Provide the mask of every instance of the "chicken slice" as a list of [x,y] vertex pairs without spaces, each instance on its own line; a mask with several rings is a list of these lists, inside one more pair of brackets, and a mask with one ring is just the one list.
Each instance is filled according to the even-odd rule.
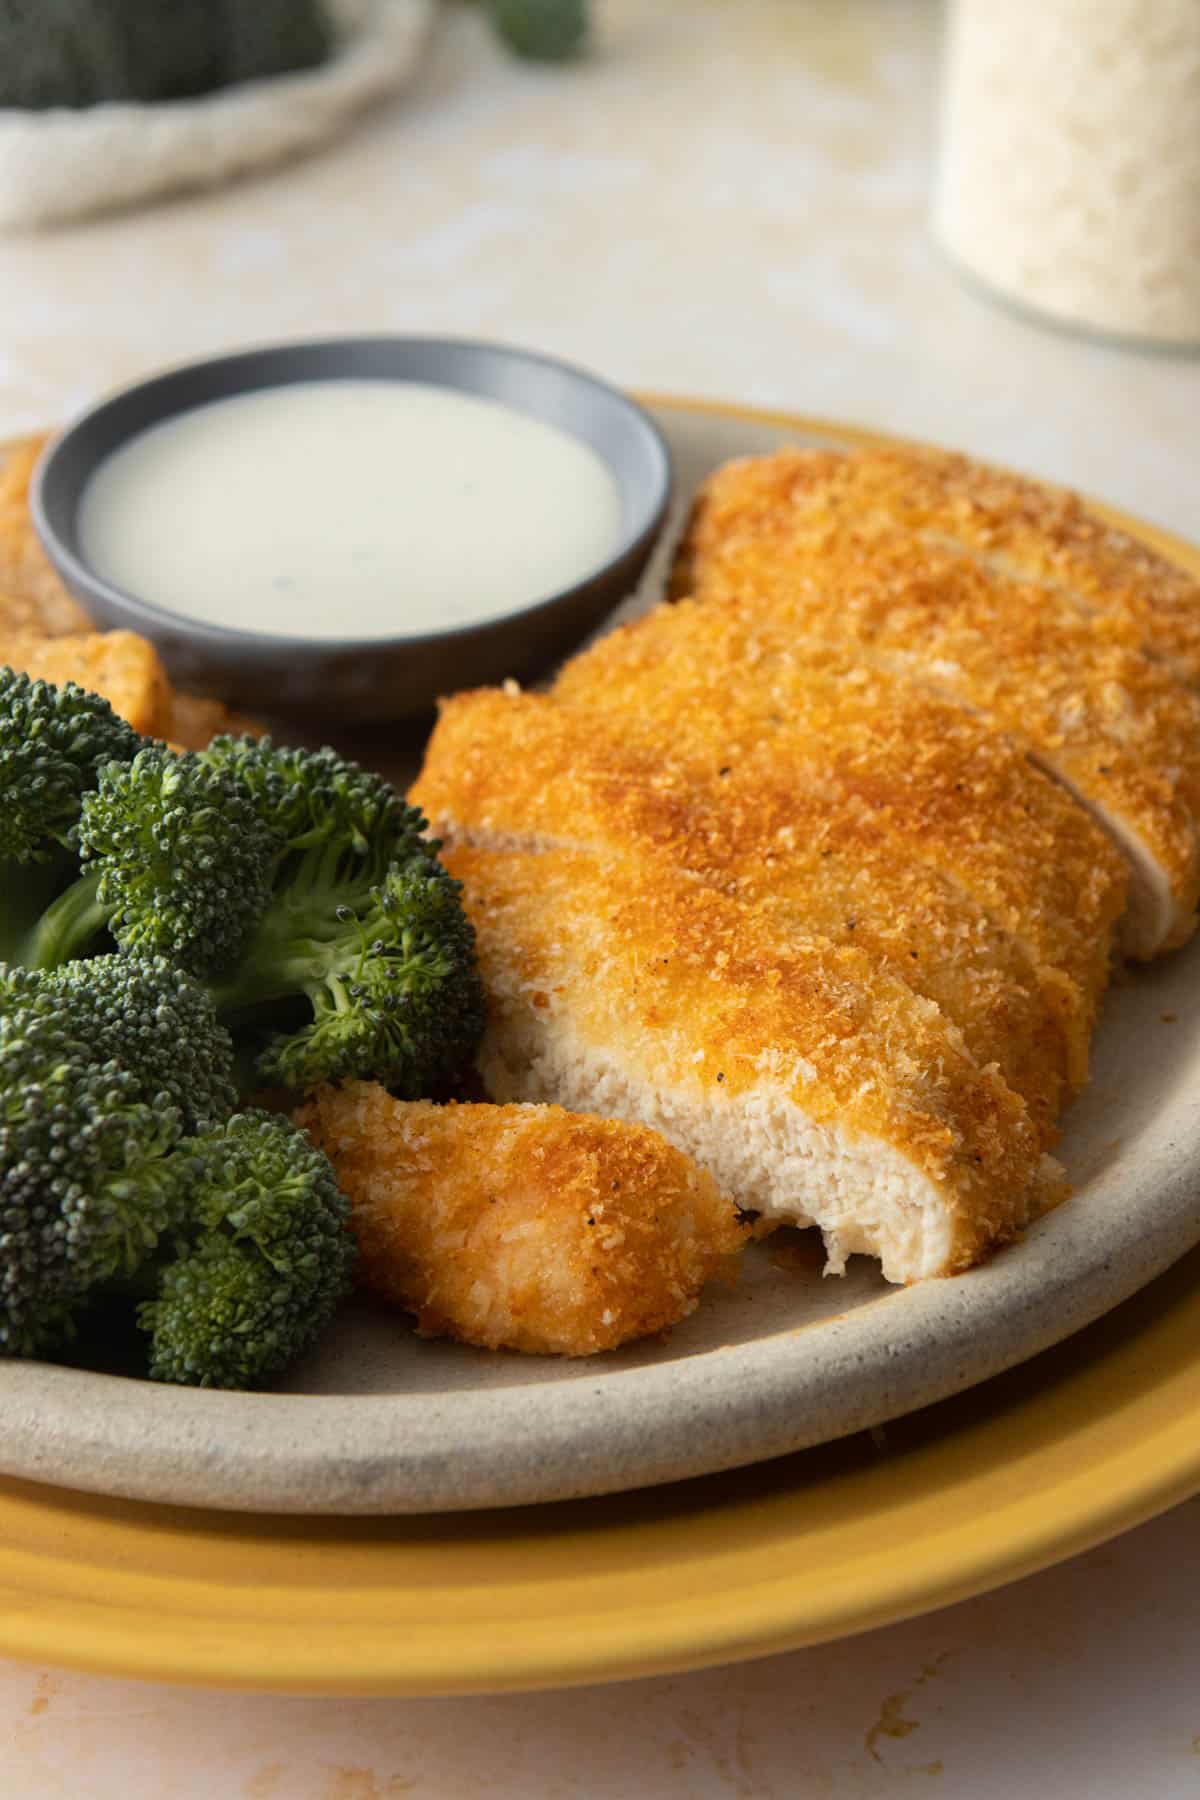
[[709,1176],[644,1126],[573,1115],[557,1107],[403,1103],[373,1084],[359,1083],[315,1093],[296,1117],[329,1157],[351,1205],[363,1285],[415,1314],[423,1335],[447,1335],[484,1348],[576,1356],[608,1350],[674,1325],[693,1311],[707,1281],[733,1276],[748,1230]]
[[[727,599],[764,609],[793,626],[803,644],[841,644],[859,660],[891,670],[959,702],[1021,742],[1033,758],[1090,810],[1129,861],[1132,883],[1122,942],[1129,953],[1146,958],[1187,941],[1195,926],[1200,887],[1200,700],[1163,666],[1122,642],[1122,620],[1085,611],[1059,588],[1001,578],[985,566],[902,530],[886,514],[856,512],[847,496],[858,492],[846,469],[866,480],[860,460],[817,453],[771,510],[762,508],[757,464],[743,464],[712,478],[710,500],[719,499],[719,526],[702,499],[681,565],[704,600]],[[737,498],[744,485],[751,489],[744,516],[738,515]]]
[[664,762],[724,781],[727,805],[755,806],[761,790],[782,784],[818,796],[837,817],[870,818],[885,835],[898,862],[917,862],[963,888],[1027,954],[1071,1047],[1072,1069],[1081,1072],[1107,978],[1115,929],[1125,909],[1129,881],[1123,860],[1107,837],[1059,786],[1035,769],[1017,745],[964,710],[887,671],[862,666],[843,649],[801,645],[787,623],[725,601],[666,606],[603,639],[564,668],[554,691],[559,701],[606,719],[610,728]]
[[801,932],[783,946],[754,909],[672,871],[661,858],[609,860],[582,851],[490,851],[460,847],[445,853],[474,922],[490,1014],[479,1065],[489,1092],[499,1101],[552,1101],[584,1112],[646,1123],[699,1163],[738,1204],[776,1220],[822,1228],[831,1270],[859,1251],[878,1257],[888,1280],[904,1282],[963,1269],[1014,1234],[1061,1192],[1061,1170],[1044,1155],[1028,1112],[995,1068],[978,1069],[945,1015],[861,951]]
[[609,857],[658,855],[685,875],[758,908],[764,937],[781,947],[808,931],[865,952],[941,1010],[961,1030],[964,1044],[979,1067],[995,1063],[1035,1116],[1045,1146],[1053,1142],[1060,1105],[1081,1070],[1072,1068],[1069,1046],[1027,955],[969,894],[925,864],[901,858],[875,816],[847,807],[830,807],[825,796],[771,776],[731,805],[726,780],[691,776],[618,743],[602,723],[540,695],[484,690],[446,703],[414,796],[439,836],[488,848],[592,848]]
[[736,566],[766,540],[781,544],[800,527],[808,546],[852,527],[862,537],[899,530],[929,546],[951,547],[1000,576],[1053,588],[1087,614],[1101,618],[1114,639],[1161,661],[1188,684],[1200,686],[1200,584],[1194,576],[1093,513],[1075,495],[953,454],[895,447],[845,453],[786,449],[773,455],[731,462],[711,476],[700,491],[672,578],[675,593],[707,593],[709,581],[725,587]]

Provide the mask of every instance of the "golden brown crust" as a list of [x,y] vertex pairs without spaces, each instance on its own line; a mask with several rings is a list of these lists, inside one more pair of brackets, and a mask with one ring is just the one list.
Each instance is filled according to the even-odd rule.
[[727,600],[665,607],[602,640],[565,668],[554,692],[565,702],[620,721],[620,730],[661,759],[718,775],[751,806],[761,785],[785,783],[823,797],[831,812],[868,817],[885,832],[897,858],[930,866],[963,888],[1029,953],[1074,1045],[1087,1044],[1105,986],[1114,929],[1124,909],[1128,878],[1123,862],[1107,838],[1065,792],[1033,768],[1017,747],[958,708],[889,673],[857,664],[852,654],[825,646],[798,648],[792,628]]
[[172,691],[170,698],[169,718],[165,735],[171,744],[179,749],[202,750],[218,735],[249,735],[258,737],[265,734],[266,726],[260,721],[234,712],[222,702],[209,698]]
[[1200,705],[1163,664],[1128,646],[1121,617],[1087,610],[1060,589],[1005,578],[922,532],[924,490],[935,472],[928,458],[874,454],[786,453],[726,467],[711,478],[696,507],[678,567],[703,600],[731,599],[789,622],[805,645],[820,641],[844,645],[857,657],[948,694],[1015,737],[1092,807],[1171,896],[1171,912],[1135,921],[1139,951],[1173,947],[1191,934],[1200,887]]
[[610,860],[582,852],[498,852],[456,847],[445,858],[464,886],[496,1034],[521,1035],[524,1021],[560,1020],[580,1043],[610,1049],[632,1081],[691,1106],[723,1109],[775,1092],[815,1123],[889,1146],[939,1193],[952,1223],[950,1265],[962,1268],[1026,1221],[1039,1176],[1041,1143],[1026,1108],[994,1069],[978,1070],[945,1017],[859,949],[800,932],[785,945],[764,934],[755,910],[669,870],[662,861]]
[[1070,1049],[1041,991],[1034,964],[970,896],[923,863],[898,857],[885,829],[868,814],[830,807],[825,796],[769,771],[748,794],[741,782],[690,774],[617,742],[603,725],[544,696],[484,691],[446,703],[414,796],[440,834],[486,846],[587,847],[611,856],[659,856],[691,877],[756,908],[764,941],[785,945],[799,932],[816,932],[833,943],[854,944],[939,1007],[962,1031],[965,1044],[979,1067],[995,1062],[1035,1115],[1048,1145],[1073,1069]]
[[42,637],[89,630],[91,621],[67,591],[45,555],[32,523],[29,507],[29,487],[33,471],[50,434],[42,433],[11,441],[0,449],[0,635],[22,632]]
[[166,674],[153,646],[145,639],[128,631],[58,636],[54,638],[0,635],[0,662],[56,686],[71,681],[107,699],[118,714],[143,735],[160,738],[168,733],[173,698]]
[[544,1354],[587,1355],[663,1330],[689,1314],[707,1280],[731,1275],[748,1232],[706,1174],[647,1127],[573,1115],[557,1107],[400,1103],[372,1084],[315,1093],[297,1117],[328,1155],[351,1206],[363,1285],[414,1313],[425,1335],[449,1335],[480,1346]]
[[1160,659],[1191,684],[1200,684],[1200,585],[1193,576],[1091,512],[1076,495],[951,453],[882,447],[846,453],[786,449],[769,456],[731,462],[711,476],[700,491],[673,577],[674,592],[702,593],[705,563],[716,573],[724,557],[736,557],[747,543],[803,516],[805,533],[840,532],[850,523],[861,536],[900,531],[931,546],[952,546],[998,575],[1058,588],[1084,611],[1102,618],[1113,639]]

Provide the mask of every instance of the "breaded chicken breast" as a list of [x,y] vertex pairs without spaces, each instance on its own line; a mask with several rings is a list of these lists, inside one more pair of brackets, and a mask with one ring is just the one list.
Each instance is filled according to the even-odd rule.
[[[1045,572],[1029,547],[1042,543],[1048,556],[1058,540],[1024,507],[1020,483],[1002,506],[1003,486],[975,481],[991,497],[986,531],[970,507],[963,527],[934,474],[958,465],[870,453],[786,452],[719,470],[700,495],[675,573],[705,601],[730,600],[790,625],[802,646],[841,645],[865,666],[887,669],[959,703],[1018,742],[1098,820],[1130,864],[1132,884],[1122,943],[1129,953],[1147,957],[1184,942],[1194,929],[1200,888],[1200,701],[1153,652],[1155,637],[1140,615],[1135,631],[1125,610],[1092,607],[1062,585],[1020,576]],[[1155,562],[1128,546],[1128,579],[1149,595]],[[1011,539],[1025,548],[997,564],[986,545]]]
[[446,840],[476,928],[491,1011],[479,1068],[497,1099],[545,1099],[649,1122],[703,1164],[739,1203],[770,1218],[820,1225],[833,1269],[855,1250],[875,1255],[892,1281],[955,1272],[1011,1237],[1064,1190],[1046,1153],[1061,1106],[1081,1084],[1115,945],[1145,957],[1185,939],[1200,886],[1200,679],[1200,589],[1071,500],[949,457],[788,451],[719,470],[702,490],[675,569],[679,600],[606,637],[566,665],[548,696],[503,689],[459,696],[443,708],[414,797]]
[[315,1142],[324,1149],[350,1202],[364,1286],[413,1313],[423,1335],[453,1337],[485,1348],[573,1356],[592,1354],[665,1329],[691,1313],[706,1282],[732,1275],[748,1230],[708,1176],[651,1130],[540,1106],[438,1105],[395,1101],[372,1083],[316,1092],[296,1116]]
[[896,857],[935,869],[973,897],[1034,961],[1049,1004],[1058,1007],[1077,1056],[1091,1034],[1107,979],[1115,928],[1125,912],[1129,874],[1115,846],[1063,789],[1034,768],[1019,747],[960,708],[889,672],[861,666],[850,651],[798,644],[791,625],[728,600],[667,606],[605,638],[565,667],[553,692],[561,702],[587,710],[670,763],[707,772],[726,783],[730,801],[752,807],[764,781],[815,792],[834,815],[866,813],[887,834]]
[[1112,638],[1161,662],[1191,686],[1200,686],[1200,586],[1195,577],[1089,510],[1076,495],[951,453],[896,447],[849,452],[784,449],[772,455],[731,461],[713,474],[700,490],[671,581],[675,595],[704,595],[718,582],[726,590],[740,560],[767,543],[781,544],[793,533],[802,514],[807,541],[840,536],[849,526],[860,538],[900,533],[928,548],[950,548],[997,576],[1052,589],[1084,614],[1102,618]]
[[1039,1129],[996,1068],[979,1069],[946,1016],[864,952],[802,930],[784,945],[753,910],[654,861],[604,859],[586,852],[455,849],[442,852],[449,869],[462,881],[488,999],[488,1022],[478,1062],[488,1092],[496,1099],[552,1101],[606,1117],[643,1121],[695,1159],[738,1204],[777,1221],[821,1226],[832,1270],[854,1251],[877,1256],[888,1279],[900,1282],[955,1272],[1016,1233],[1061,1191],[1059,1169],[1042,1154]]
[[441,837],[488,847],[589,849],[608,857],[658,857],[693,879],[756,909],[764,943],[787,944],[813,934],[871,955],[917,994],[933,1001],[962,1035],[964,1046],[980,1068],[995,1063],[1035,1117],[1045,1147],[1053,1143],[1061,1103],[1083,1078],[1086,1041],[1073,1046],[1040,986],[1035,964],[969,893],[923,862],[900,856],[886,829],[865,809],[830,808],[826,794],[789,782],[786,770],[761,772],[749,799],[731,777],[677,767],[547,696],[487,690],[445,704],[436,748],[414,793]]

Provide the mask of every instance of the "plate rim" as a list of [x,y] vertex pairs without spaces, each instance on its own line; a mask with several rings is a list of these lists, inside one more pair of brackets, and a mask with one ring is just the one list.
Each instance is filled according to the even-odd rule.
[[[899,1456],[821,1471],[821,1462],[846,1463],[844,1444],[643,1494],[497,1512],[372,1521],[202,1513],[0,1481],[0,1651],[12,1657],[129,1678],[269,1692],[400,1697],[511,1692],[677,1673],[794,1650],[872,1630],[972,1597],[1084,1551],[1200,1492],[1200,1249],[1085,1332],[991,1383],[898,1422]],[[895,1537],[881,1544],[880,1518],[904,1525],[908,1567],[894,1567]],[[287,1586],[292,1559],[314,1564],[321,1578]],[[257,1561],[263,1580],[245,1579]]]
[[[0,1649],[7,1655],[115,1675],[284,1692],[403,1695],[497,1692],[674,1672],[779,1652],[892,1623],[1032,1573],[1144,1521],[1200,1490],[1200,1251],[1193,1251],[1113,1312],[1015,1370],[887,1428],[889,1433],[972,1408],[891,1480],[890,1511],[935,1506],[942,1520],[937,1552],[881,1585],[869,1569],[833,1594],[827,1573],[811,1566],[810,1506],[831,1484],[807,1475],[837,1445],[668,1488],[510,1511],[385,1520],[214,1513],[99,1497],[12,1478],[0,1479]],[[259,1584],[231,1581],[222,1554],[232,1537],[267,1564],[279,1537],[326,1553],[328,1581],[315,1591],[336,1601],[354,1593],[351,1580],[388,1574],[405,1536],[437,1560],[494,1527],[493,1577],[481,1591],[505,1595],[512,1519],[546,1527],[530,1534],[534,1561],[570,1540],[587,1546],[598,1599],[632,1545],[668,1548],[659,1570],[689,1577],[674,1616],[625,1612],[595,1632],[576,1610],[557,1621],[509,1616],[500,1651],[481,1655],[476,1623],[417,1644],[396,1631],[365,1641],[353,1609],[338,1621],[339,1667],[296,1625],[293,1590],[274,1593],[280,1617],[253,1610]],[[867,442],[900,444],[899,437],[793,413],[652,393],[644,403]],[[716,1520],[725,1534],[771,1522],[778,1534],[770,1546],[745,1545],[723,1581],[711,1546],[697,1558],[690,1523]],[[950,1543],[945,1497],[980,1484],[999,1504]],[[1196,568],[1200,552],[1172,533],[1093,500],[1106,517]],[[1020,1482],[1005,1455],[1054,1404],[1053,1442],[1020,1453]],[[1057,1509],[1029,1501],[1046,1458],[1058,1464]],[[196,1587],[195,1605],[164,1611],[171,1569]],[[154,1578],[141,1574],[137,1543],[167,1555]],[[1133,1389],[1145,1378],[1133,1404],[1114,1414],[1112,1398],[1123,1382]],[[832,1482],[848,1498],[869,1471]],[[990,1445],[1001,1458],[991,1469],[979,1457]],[[1057,1408],[1070,1402],[1070,1430]]]
[[[1191,1206],[1191,1167],[1177,1159],[1158,1182],[1152,1219],[1109,1202],[1101,1246],[1092,1243],[1095,1221],[1066,1208],[1030,1228],[1021,1246],[948,1283],[926,1283],[888,1294],[886,1307],[856,1309],[849,1324],[823,1320],[818,1336],[777,1330],[738,1345],[735,1358],[707,1348],[689,1359],[690,1381],[679,1382],[676,1363],[596,1370],[593,1380],[542,1385],[537,1415],[529,1415],[527,1386],[490,1391],[484,1419],[472,1388],[436,1394],[236,1394],[178,1390],[46,1364],[0,1363],[0,1402],[6,1414],[0,1449],[3,1472],[156,1503],[189,1502],[236,1511],[388,1514],[545,1503],[687,1479],[779,1455],[880,1423],[990,1377],[1078,1330],[1152,1280],[1200,1239],[1200,1218]],[[661,422],[671,411],[705,421],[732,420],[834,441],[900,442],[857,426],[717,402],[646,396]],[[1200,1143],[1200,1094],[1187,1109],[1188,1141]],[[1200,568],[1200,552],[1177,540],[1179,559]],[[876,1373],[865,1400],[860,1371],[866,1361]],[[205,1454],[215,1440],[227,1447],[225,1459]],[[104,1414],[104,1443],[93,1426],[97,1411]],[[267,1407],[276,1428],[261,1431]],[[519,1430],[521,1455],[508,1453]]]

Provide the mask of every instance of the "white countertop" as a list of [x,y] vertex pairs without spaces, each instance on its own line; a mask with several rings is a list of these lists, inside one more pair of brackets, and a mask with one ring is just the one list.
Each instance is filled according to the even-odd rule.
[[[1156,358],[1074,340],[1002,313],[960,286],[925,239],[924,219],[933,137],[937,9],[918,0],[686,0],[667,6],[608,0],[596,55],[577,69],[539,70],[509,62],[491,46],[473,9],[452,5],[414,89],[322,156],[237,188],[44,236],[0,240],[0,436],[58,419],[103,390],[153,367],[229,345],[328,331],[417,330],[497,337],[567,355],[624,384],[791,408],[953,443],[1074,484],[1194,536],[1200,475],[1200,361]],[[454,1701],[309,1701],[169,1690],[0,1664],[0,1782],[5,1798],[278,1800],[556,1800],[694,1799],[851,1800],[878,1795],[1179,1800],[1200,1793],[1200,1503],[1193,1503],[1105,1548],[989,1597],[845,1644],[708,1674],[568,1693]]]

